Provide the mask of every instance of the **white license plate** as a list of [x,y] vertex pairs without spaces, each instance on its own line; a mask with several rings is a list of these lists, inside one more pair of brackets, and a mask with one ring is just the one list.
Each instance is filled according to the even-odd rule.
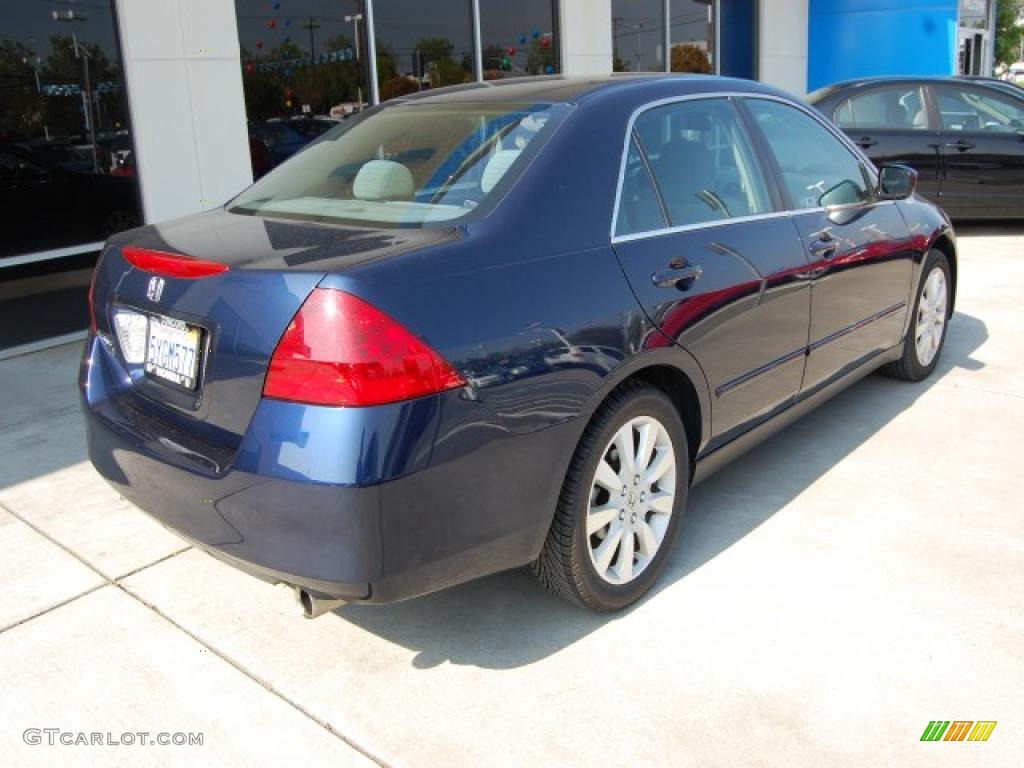
[[178,320],[163,316],[151,316],[149,320],[148,339],[145,362],[145,371],[152,375],[174,383],[189,389],[195,389],[199,362],[200,350],[201,329]]

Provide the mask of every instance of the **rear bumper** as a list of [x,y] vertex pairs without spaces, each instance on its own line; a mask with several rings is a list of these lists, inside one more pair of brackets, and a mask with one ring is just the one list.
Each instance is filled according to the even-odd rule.
[[380,602],[403,599],[526,563],[536,558],[547,531],[565,468],[578,436],[574,422],[519,436],[494,427],[481,405],[452,392],[396,406],[367,409],[341,409],[262,401],[237,447],[198,443],[179,415],[132,392],[113,353],[100,339],[89,337],[80,380],[90,457],[98,472],[124,496],[166,526],[220,558],[266,581],[288,583],[326,596]]

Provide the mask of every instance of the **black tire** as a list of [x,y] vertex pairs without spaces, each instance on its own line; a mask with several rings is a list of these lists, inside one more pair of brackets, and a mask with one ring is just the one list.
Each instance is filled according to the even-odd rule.
[[[651,588],[662,571],[673,544],[685,508],[690,482],[690,464],[686,434],[675,406],[661,390],[643,383],[627,383],[611,394],[592,418],[573,457],[561,493],[552,525],[538,560],[531,565],[534,575],[547,590],[570,603],[599,612],[619,610],[635,602]],[[600,577],[591,558],[586,523],[592,486],[599,461],[604,460],[604,452],[618,430],[630,420],[641,416],[652,417],[661,423],[670,438],[675,459],[675,499],[664,536],[654,555],[633,580],[623,584],[613,584]]]
[[[901,358],[884,366],[880,369],[882,373],[893,378],[910,382],[922,381],[934,371],[941,357],[951,315],[951,296],[952,286],[949,263],[945,254],[937,249],[932,249],[928,254],[922,266],[921,275],[914,302]],[[934,269],[940,269],[944,273],[946,290],[946,321],[942,328],[938,347],[928,365],[922,365],[918,355],[916,342],[917,338],[917,325],[921,302],[927,280]]]

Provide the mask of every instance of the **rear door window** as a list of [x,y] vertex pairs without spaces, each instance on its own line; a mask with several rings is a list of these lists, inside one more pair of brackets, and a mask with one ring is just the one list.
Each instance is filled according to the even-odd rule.
[[927,113],[921,87],[908,85],[874,89],[848,99],[835,111],[834,118],[839,126],[847,130],[924,130],[928,128]]
[[661,202],[647,167],[647,162],[634,135],[631,139],[627,156],[620,193],[618,212],[614,232],[617,237],[662,229],[667,225]]
[[734,108],[727,99],[698,99],[679,102],[651,109],[640,115],[635,122],[637,141],[647,157],[671,226],[691,225],[770,212],[771,205],[764,179]]

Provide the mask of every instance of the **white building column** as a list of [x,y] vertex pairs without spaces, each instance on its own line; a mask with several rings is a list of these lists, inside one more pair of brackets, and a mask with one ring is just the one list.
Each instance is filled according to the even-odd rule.
[[612,23],[611,0],[559,0],[559,27],[562,73],[568,75],[597,75],[610,73],[612,69]]
[[252,182],[251,169],[234,0],[116,0],[122,55],[145,221],[151,223],[219,206]]
[[763,82],[781,88],[801,97],[807,94],[809,0],[761,0],[759,4],[758,33],[758,79]]

